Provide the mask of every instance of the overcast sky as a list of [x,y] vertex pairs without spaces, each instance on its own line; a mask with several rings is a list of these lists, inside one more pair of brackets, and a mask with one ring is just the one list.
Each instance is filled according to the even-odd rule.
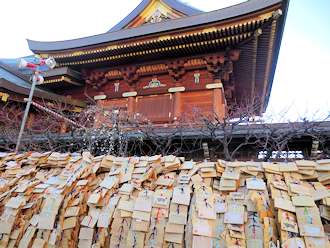
[[[288,111],[287,116],[293,119],[306,115],[313,116],[316,112],[318,116],[330,112],[330,27],[330,0],[291,0],[288,16],[278,64],[270,100],[266,115],[273,115]],[[117,23],[139,4],[140,0],[29,0],[0,0],[0,9],[1,36],[0,45],[0,58],[13,58],[32,54],[27,47],[26,38],[42,41],[50,41],[70,39],[104,33]],[[206,11],[214,10],[242,2],[242,0],[181,0],[191,5]]]

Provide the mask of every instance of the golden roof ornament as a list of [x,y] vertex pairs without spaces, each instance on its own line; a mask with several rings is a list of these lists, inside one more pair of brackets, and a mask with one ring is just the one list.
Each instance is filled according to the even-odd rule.
[[156,23],[161,22],[165,20],[169,19],[169,18],[166,13],[162,13],[161,10],[157,9],[150,17],[146,19],[146,23]]

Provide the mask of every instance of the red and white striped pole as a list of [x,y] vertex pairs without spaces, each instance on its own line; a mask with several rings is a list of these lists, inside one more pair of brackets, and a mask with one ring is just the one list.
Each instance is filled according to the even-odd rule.
[[81,128],[85,128],[85,127],[76,122],[73,121],[68,118],[63,116],[56,112],[48,108],[37,103],[33,101],[32,100],[31,104],[36,107],[52,115],[56,118],[61,119],[77,127]]

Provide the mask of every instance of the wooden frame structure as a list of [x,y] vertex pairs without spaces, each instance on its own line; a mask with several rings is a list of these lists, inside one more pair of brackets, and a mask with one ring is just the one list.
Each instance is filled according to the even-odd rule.
[[197,109],[205,114],[223,116],[227,106],[256,99],[260,101],[260,107],[255,114],[260,114],[265,111],[270,94],[288,6],[288,0],[253,0],[226,8],[206,13],[174,0],[143,0],[137,8],[108,32],[99,35],[72,40],[56,42],[41,42],[28,40],[29,47],[35,53],[43,57],[55,57],[59,67],[48,75],[42,87],[62,95],[80,99],[90,103],[91,97],[100,105],[110,109],[116,108],[123,109],[133,115],[138,115],[156,123],[171,123],[190,115]]

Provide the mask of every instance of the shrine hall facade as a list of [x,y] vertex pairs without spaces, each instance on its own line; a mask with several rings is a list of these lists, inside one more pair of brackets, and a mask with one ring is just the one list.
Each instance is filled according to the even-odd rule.
[[250,0],[237,5],[210,12],[204,12],[175,0],[143,0],[131,13],[107,32],[99,35],[71,40],[51,42],[43,42],[28,40],[28,45],[33,52],[44,58],[54,57],[58,67],[46,73],[45,82],[38,87],[43,90],[88,104],[97,104],[107,109],[118,109],[126,111],[132,115],[137,115],[156,123],[170,123],[191,115],[196,109],[205,114],[215,114],[220,117],[224,115],[227,106],[256,98],[260,100],[260,106],[256,114],[260,114],[265,111],[269,99],[282,37],[288,5],[288,0]]

